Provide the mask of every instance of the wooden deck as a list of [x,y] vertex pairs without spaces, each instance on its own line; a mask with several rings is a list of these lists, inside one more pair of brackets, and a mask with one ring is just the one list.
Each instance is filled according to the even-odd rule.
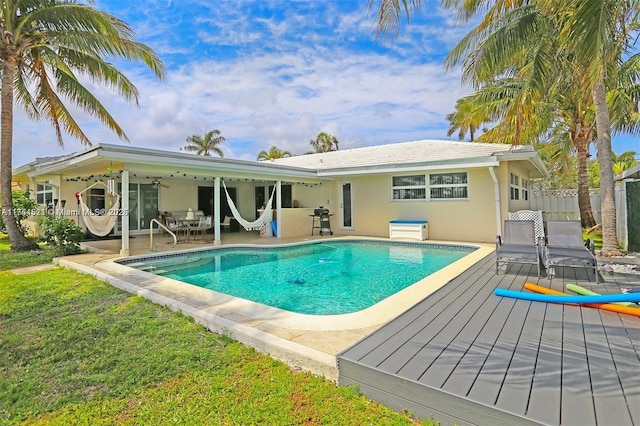
[[442,424],[515,425],[534,424],[567,425],[640,425],[640,318],[593,308],[501,298],[493,294],[495,287],[522,290],[525,281],[563,291],[566,283],[576,283],[600,293],[620,292],[622,287],[640,286],[640,276],[602,273],[605,284],[596,285],[593,274],[581,269],[558,269],[558,274],[551,282],[544,276],[537,279],[535,265],[511,265],[506,273],[495,274],[495,255],[490,255],[439,290],[418,303],[413,308],[345,351],[338,356],[339,384],[346,386],[356,384],[363,394],[397,410],[407,410],[417,417],[434,419]]

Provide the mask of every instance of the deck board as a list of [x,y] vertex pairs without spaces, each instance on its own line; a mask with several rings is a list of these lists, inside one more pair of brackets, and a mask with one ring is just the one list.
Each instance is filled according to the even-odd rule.
[[407,408],[418,416],[427,418],[431,414],[443,424],[601,424],[640,425],[640,318],[586,307],[536,302],[497,297],[492,293],[496,287],[521,290],[526,281],[562,291],[567,283],[575,283],[602,293],[620,292],[620,288],[640,285],[640,278],[602,272],[604,283],[596,284],[592,273],[585,269],[559,268],[552,280],[537,277],[535,266],[512,264],[495,275],[495,255],[490,255],[397,318],[337,356],[341,384],[356,384],[367,395],[397,409]]

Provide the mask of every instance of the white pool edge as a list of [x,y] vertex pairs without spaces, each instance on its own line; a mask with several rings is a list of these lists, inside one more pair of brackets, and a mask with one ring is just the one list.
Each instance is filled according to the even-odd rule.
[[[359,312],[340,315],[311,315],[294,313],[145,272],[115,262],[118,258],[96,262],[95,267],[73,261],[73,257],[56,259],[59,265],[91,275],[124,291],[135,294],[189,316],[211,331],[226,335],[288,364],[327,378],[336,382],[338,375],[337,354],[324,352],[251,326],[257,324],[264,328],[276,327],[294,332],[337,332],[370,328],[374,329],[397,317],[426,297],[442,287],[495,249],[489,244],[439,241],[424,241],[428,244],[447,245],[476,248],[472,252],[455,262],[376,304]],[[228,318],[237,315],[249,320],[243,324]],[[352,240],[377,239],[357,237]],[[283,244],[297,245],[306,243]]]
[[[366,309],[353,313],[334,315],[314,315],[295,313],[245,299],[232,296],[179,281],[159,276],[117,263],[117,259],[100,262],[98,266],[107,271],[112,271],[120,275],[125,274],[152,283],[152,287],[162,288],[170,291],[191,294],[198,299],[198,305],[207,305],[206,310],[211,313],[223,313],[234,312],[281,328],[303,330],[328,331],[365,328],[389,321],[444,285],[494,250],[494,247],[484,244],[476,244],[453,242],[428,242],[428,244],[449,245],[460,247],[471,247],[476,249],[460,259]],[[275,246],[285,246],[304,245],[309,243],[296,243]],[[356,241],[363,238],[351,238]],[[224,248],[235,247],[231,245]]]

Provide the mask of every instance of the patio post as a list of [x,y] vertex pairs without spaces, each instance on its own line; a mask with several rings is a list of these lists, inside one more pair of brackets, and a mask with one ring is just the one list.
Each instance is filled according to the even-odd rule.
[[495,198],[496,206],[496,219],[497,231],[496,235],[502,235],[502,230],[501,221],[502,223],[501,214],[500,188],[498,179],[495,173],[494,167],[489,167],[489,171],[491,176],[494,183]]
[[126,257],[130,255],[129,226],[129,174],[129,170],[123,170],[121,177],[122,178],[121,191],[121,196],[122,210],[127,213],[121,216],[122,231],[121,234],[121,245],[120,256]]
[[281,187],[282,181],[278,180],[276,184],[276,196],[277,194],[276,210],[277,214],[276,219],[276,237],[280,239],[281,231],[281,216],[282,218],[281,209],[281,202],[282,198],[281,193]]
[[220,230],[220,177],[215,177],[214,190],[214,204],[213,208],[214,222],[214,245],[221,245]]

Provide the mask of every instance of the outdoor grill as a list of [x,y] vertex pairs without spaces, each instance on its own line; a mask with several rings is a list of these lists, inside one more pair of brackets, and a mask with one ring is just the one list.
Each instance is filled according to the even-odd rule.
[[329,211],[329,210],[321,206],[318,208],[314,209],[314,214],[309,216],[313,217],[312,218],[312,235],[314,235],[314,230],[319,228],[319,234],[323,237],[324,232],[328,232],[330,235],[334,235],[331,229],[330,220],[330,216],[332,216]]

